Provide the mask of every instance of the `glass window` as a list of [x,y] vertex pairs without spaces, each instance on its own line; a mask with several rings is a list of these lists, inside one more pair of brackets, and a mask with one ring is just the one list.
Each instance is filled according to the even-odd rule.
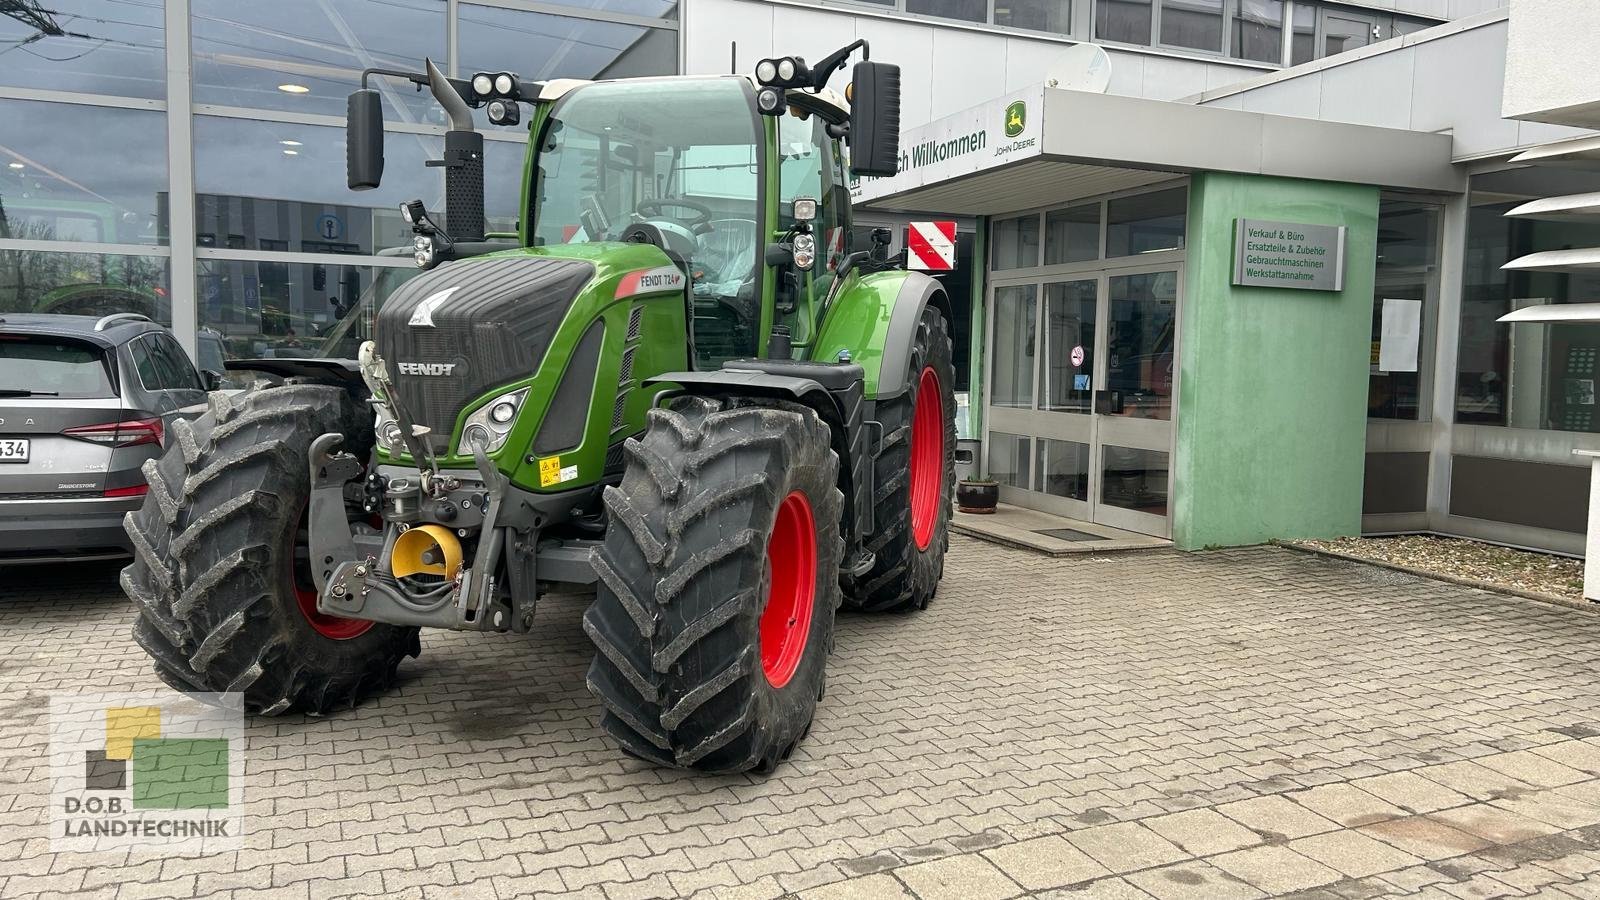
[[1100,228],[1100,203],[1092,202],[1049,212],[1046,216],[1045,265],[1052,265],[1096,260],[1099,256]]
[[695,345],[702,366],[714,366],[720,360],[754,353],[759,327],[758,255],[763,247],[756,230],[760,139],[748,83],[736,77],[596,83],[573,90],[552,108],[543,132],[538,176],[542,187],[534,217],[538,243],[553,244],[620,239],[628,228],[647,225],[657,229],[666,246],[688,261],[693,280]]
[[[400,219],[398,205],[418,197],[437,215],[443,212],[443,179],[439,169],[425,167],[424,161],[442,156],[441,136],[390,133],[386,136],[384,180],[380,188],[356,193],[347,188],[345,169],[345,134],[342,128],[204,116],[194,118],[197,229],[199,246],[359,254],[409,244],[413,235]],[[491,209],[502,214],[492,225],[515,223],[515,204],[504,196],[491,201]],[[486,149],[488,170],[500,173],[505,156],[499,147]],[[520,195],[520,174],[505,188],[512,198]]]
[[1168,454],[1160,451],[1104,445],[1102,451],[1101,502],[1108,505],[1159,516],[1167,516],[1169,478],[1168,473]]
[[1223,0],[1162,0],[1160,24],[1161,43],[1165,45],[1220,53],[1222,48],[1223,24]]
[[163,257],[22,250],[0,250],[0,312],[32,312],[100,316],[121,312],[139,313],[161,323],[171,325],[171,302],[167,259]]
[[1369,19],[1337,13],[1331,11],[1324,14],[1322,56],[1329,56],[1367,46],[1376,39],[1373,33],[1376,28],[1375,24]]
[[997,25],[1066,34],[1070,32],[1070,18],[1071,0],[995,0],[994,21]]
[[102,350],[87,343],[50,337],[23,337],[19,339],[14,336],[0,342],[0,384],[9,391],[26,391],[72,399],[110,397],[115,396]]
[[463,4],[458,15],[458,70],[464,77],[479,71],[514,71],[527,81],[567,78],[591,80],[673,74],[677,72],[677,31]]
[[174,338],[164,334],[158,334],[144,339],[150,343],[162,376],[162,384],[165,389],[194,390],[202,390],[203,386],[193,364]]
[[1538,251],[1600,246],[1600,225],[1576,220],[1545,220],[1503,217],[1505,212],[1525,199],[1600,191],[1600,176],[1579,170],[1523,169],[1473,176],[1467,238],[1457,379],[1457,422],[1539,429],[1600,433],[1595,394],[1600,345],[1600,323],[1505,325],[1494,320],[1511,310],[1533,305],[1591,302],[1600,295],[1600,274],[1592,270],[1569,272],[1506,271],[1500,267],[1508,261]]
[[[275,0],[269,3],[246,3],[235,0],[192,0],[192,54],[194,102],[344,116],[347,94],[359,87],[360,71],[373,67],[421,71],[424,57],[444,60],[447,4],[442,0]],[[427,91],[417,92],[409,82],[377,77],[372,83],[386,96],[385,116],[404,120],[443,123],[446,119]]]
[[1091,407],[1092,399],[1098,280],[1094,278],[1045,284],[1045,390],[1041,408],[1056,411],[1087,413]]
[[1084,501],[1089,500],[1089,487],[1090,445],[1079,442],[1036,438],[1037,457],[1035,489],[1051,495]]
[[994,296],[993,329],[993,382],[990,388],[990,404],[998,407],[1032,408],[1036,341],[1036,287],[1030,284],[995,288]]
[[0,81],[13,86],[159,99],[165,95],[164,14],[161,3],[100,0],[50,0],[46,1],[0,4]]
[[336,260],[321,264],[203,259],[198,260],[197,287],[200,359],[203,367],[224,358],[328,357],[355,358],[360,342],[371,337],[376,312],[395,289],[420,271],[410,266],[396,268],[338,264]]
[[1039,220],[1037,215],[1030,214],[1022,217],[996,221],[992,228],[993,243],[992,268],[996,270],[1036,267],[1039,263]]
[[572,7],[590,11],[600,11],[632,16],[657,18],[671,20],[678,18],[678,0],[544,0],[548,4]]
[[984,22],[987,18],[987,0],[906,0],[906,12],[915,13],[974,22]]
[[0,238],[142,244],[166,243],[160,222],[167,182],[165,118],[161,112],[18,100],[0,100],[0,207]]
[[146,390],[161,390],[161,374],[157,366],[155,356],[148,341],[141,339],[133,342],[129,345],[129,349],[141,387]]
[[[1417,333],[1418,364],[1412,371],[1386,371],[1380,367],[1384,315],[1387,300],[1404,300],[1418,305],[1419,323],[1432,322],[1434,289],[1438,275],[1437,255],[1440,207],[1406,201],[1383,200],[1380,207],[1371,338],[1372,356],[1370,365],[1368,413],[1369,417],[1415,420],[1420,418],[1422,381],[1420,371],[1428,366],[1422,357],[1424,328],[1419,326]],[[1390,303],[1391,315],[1401,315],[1401,309]]]
[[1186,213],[1186,188],[1166,190],[1111,199],[1108,205],[1107,247],[1106,255],[1110,258],[1175,249],[1182,249],[1185,245]]
[[1290,65],[1298,65],[1312,61],[1315,57],[1316,7],[1303,3],[1295,3],[1293,7]]
[[1109,297],[1106,390],[1110,392],[1110,405],[1103,412],[1132,418],[1171,419],[1176,317],[1176,271],[1165,271],[1112,277],[1108,281]]
[[1284,0],[1233,0],[1233,19],[1230,49],[1230,54],[1233,58],[1279,64],[1282,59]]
[[1030,461],[1031,453],[1030,440],[1027,436],[991,431],[989,435],[988,460],[988,476],[1001,484],[1026,489],[1030,486]]
[[1152,11],[1152,0],[1096,0],[1095,34],[1099,39],[1147,46],[1151,41],[1153,16]]

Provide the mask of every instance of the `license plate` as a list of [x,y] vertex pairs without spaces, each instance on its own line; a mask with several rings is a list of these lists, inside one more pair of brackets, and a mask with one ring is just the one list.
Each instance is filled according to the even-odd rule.
[[0,463],[12,462],[21,463],[27,462],[29,458],[30,441],[26,439],[0,439]]

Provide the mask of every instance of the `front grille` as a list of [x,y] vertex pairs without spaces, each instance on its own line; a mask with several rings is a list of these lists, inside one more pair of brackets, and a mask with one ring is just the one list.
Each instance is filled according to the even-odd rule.
[[[455,421],[466,403],[499,385],[535,374],[570,306],[593,273],[592,265],[584,261],[538,257],[467,260],[446,265],[408,281],[385,303],[378,316],[377,344],[396,386],[397,399],[418,422],[432,430],[428,438],[436,452],[446,452]],[[407,364],[422,364],[439,371],[448,366],[448,374],[407,374]],[[432,324],[410,325],[413,315],[426,301]]]

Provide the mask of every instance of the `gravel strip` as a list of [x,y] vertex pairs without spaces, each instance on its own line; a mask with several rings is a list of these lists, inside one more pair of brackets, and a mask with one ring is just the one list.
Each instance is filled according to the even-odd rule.
[[1515,549],[1465,539],[1412,535],[1392,537],[1346,538],[1329,541],[1296,541],[1298,545],[1370,559],[1460,578],[1472,579],[1519,590],[1550,595],[1582,602],[1583,560]]

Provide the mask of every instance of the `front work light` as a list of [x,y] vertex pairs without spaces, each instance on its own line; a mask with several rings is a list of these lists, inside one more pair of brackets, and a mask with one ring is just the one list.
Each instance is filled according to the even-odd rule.
[[516,77],[510,73],[503,72],[494,77],[494,91],[502,97],[512,98],[516,97],[516,89],[518,85]]
[[491,123],[500,126],[512,126],[520,123],[520,109],[515,101],[500,99],[494,99],[487,106],[487,114]]
[[815,220],[817,216],[817,199],[809,197],[796,197],[793,201],[792,207],[794,219],[799,222],[810,222]]
[[413,242],[413,257],[416,267],[425,269],[431,267],[437,260],[437,249],[432,237],[428,235],[417,235]]
[[486,73],[478,73],[473,76],[471,83],[473,91],[481,97],[489,97],[494,89],[494,80],[492,76]]
[[755,72],[757,81],[763,85],[767,85],[773,82],[777,77],[777,70],[775,62],[769,59],[763,59],[756,65]]
[[402,217],[408,225],[414,226],[425,220],[426,212],[424,202],[418,199],[399,204]]
[[764,115],[775,116],[782,115],[786,110],[786,100],[781,89],[772,87],[764,87],[757,93],[757,103],[759,112]]
[[816,257],[816,246],[814,236],[808,233],[794,235],[792,246],[792,253],[796,266],[805,272],[813,268]]

